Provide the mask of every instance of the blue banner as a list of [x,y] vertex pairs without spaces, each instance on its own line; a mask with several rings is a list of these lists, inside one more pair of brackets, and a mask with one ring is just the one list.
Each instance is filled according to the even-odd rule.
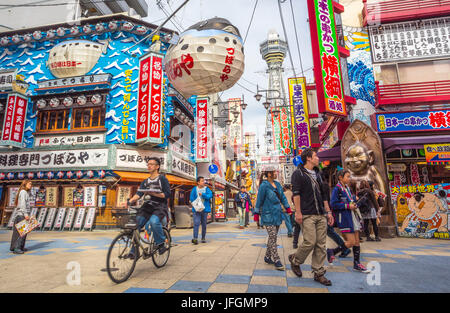
[[448,130],[450,127],[450,110],[438,110],[436,111],[427,111],[405,112],[392,113],[380,114],[376,114],[376,122],[377,128],[380,133],[393,132],[418,131],[435,130]]

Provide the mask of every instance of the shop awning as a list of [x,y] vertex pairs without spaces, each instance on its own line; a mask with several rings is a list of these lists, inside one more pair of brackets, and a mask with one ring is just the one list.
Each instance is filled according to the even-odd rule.
[[318,152],[317,154],[321,162],[326,161],[340,161],[341,159],[341,149],[340,145],[334,147],[333,148]]
[[414,136],[404,137],[382,138],[385,153],[389,153],[394,151],[398,149],[423,149],[425,144],[450,143],[450,135],[439,135],[435,136]]
[[184,178],[169,174],[166,174],[167,179],[168,179],[170,184],[176,185],[180,185],[195,186],[197,185],[196,181],[190,180]]
[[121,177],[121,181],[130,182],[141,182],[149,177],[149,174],[147,173],[134,172],[120,171],[115,171],[113,172]]

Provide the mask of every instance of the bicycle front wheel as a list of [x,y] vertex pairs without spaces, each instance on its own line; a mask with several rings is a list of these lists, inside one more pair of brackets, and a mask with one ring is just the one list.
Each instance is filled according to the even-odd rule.
[[[169,258],[171,245],[171,237],[169,232],[167,228],[164,227],[163,230],[165,238],[166,238],[164,244],[166,251],[162,254],[159,253],[158,249],[152,254],[152,258],[154,265],[158,268],[165,266]],[[153,247],[154,245],[154,239],[152,239]]]
[[[109,248],[107,256],[107,271],[108,275],[112,281],[118,284],[124,282],[130,277],[133,272],[138,258],[139,252],[138,247],[133,240],[133,233],[121,233],[113,240]],[[134,257],[130,258],[130,252],[133,247],[134,253]]]

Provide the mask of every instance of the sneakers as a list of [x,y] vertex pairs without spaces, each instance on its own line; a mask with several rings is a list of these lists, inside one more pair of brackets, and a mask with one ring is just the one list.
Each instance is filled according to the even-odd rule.
[[298,248],[298,244],[296,243],[293,244],[293,249],[297,249]]
[[331,281],[326,278],[325,277],[324,275],[320,275],[320,276],[316,274],[314,274],[314,280],[326,286],[330,286],[332,285]]
[[158,248],[158,252],[161,256],[163,254],[168,250],[165,244],[166,243],[163,243],[159,245]]
[[198,240],[196,239],[192,239],[192,243],[195,245],[199,244],[198,243]]
[[244,226],[240,226],[240,229],[244,229]]
[[13,252],[13,254],[24,254],[24,251],[23,251],[19,249],[14,249]]
[[381,240],[378,236],[377,238],[376,236],[375,241],[380,242]]
[[371,271],[366,268],[361,263],[357,264],[355,263],[353,268],[356,272],[357,271],[364,273],[370,273]]
[[202,243],[206,243],[206,239],[202,239],[201,241]]
[[375,241],[372,237],[368,236],[366,240],[369,241]]
[[271,260],[271,258],[265,257],[264,257],[264,261],[268,264],[274,264],[276,263]]
[[274,263],[276,269],[282,271],[284,271],[284,267],[282,263],[280,262],[282,261],[278,261]]
[[297,277],[302,277],[302,272],[300,266],[301,265],[296,265],[294,262],[295,257],[294,254],[292,254],[288,256],[289,261],[291,264],[291,269]]
[[334,254],[333,249],[327,249],[327,259],[329,264],[332,265],[333,265],[333,263],[335,259],[335,258]]
[[345,258],[346,257],[351,253],[351,249],[347,248],[345,249],[347,250],[345,250],[341,253],[339,257],[341,258]]
[[287,236],[290,238],[294,237],[293,236],[292,232],[291,234],[290,232]]

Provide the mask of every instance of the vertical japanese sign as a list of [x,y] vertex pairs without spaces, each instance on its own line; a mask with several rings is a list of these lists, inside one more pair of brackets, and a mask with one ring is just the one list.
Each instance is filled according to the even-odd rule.
[[[242,122],[241,102],[241,98],[229,98],[228,101],[229,110],[228,113],[228,117],[232,122],[229,128],[229,136],[232,146],[236,145],[237,150],[242,146],[243,131]],[[239,112],[238,118],[235,118],[233,112]]]
[[129,136],[128,134],[129,132],[129,121],[130,109],[129,104],[131,101],[131,94],[132,82],[131,77],[133,73],[133,70],[125,70],[124,75],[125,73],[125,82],[123,98],[122,117],[122,126],[121,131],[122,135],[121,136],[122,140],[128,140]]
[[291,132],[290,117],[289,108],[281,108],[280,113],[280,143],[282,155],[290,155],[293,151],[292,144],[293,142],[291,138]]
[[303,76],[298,78],[292,78],[288,79],[289,98],[291,106],[293,107],[292,112],[292,123],[294,131],[296,134],[297,141],[295,147],[300,154],[302,150],[311,147],[311,141],[309,120],[308,111],[307,97],[306,90],[306,80]]
[[154,53],[150,53],[140,60],[139,84],[138,97],[137,123],[136,128],[136,142],[145,141],[158,144],[162,143],[162,123],[163,87],[162,85],[163,81],[162,58],[159,54]]
[[274,150],[279,153],[281,152],[281,144],[280,140],[281,138],[280,115],[279,113],[276,119],[273,113],[273,108],[271,108],[270,111],[272,122],[272,134],[273,138]]
[[209,162],[208,139],[208,128],[209,130],[208,123],[208,98],[197,98],[196,113],[197,126],[196,133],[196,162]]
[[314,72],[316,80],[316,84],[319,112],[321,113],[325,112],[331,114],[342,116],[347,115],[344,97],[344,93],[338,47],[337,35],[336,31],[333,7],[333,0],[308,0],[308,6],[311,36],[314,64]]
[[13,146],[18,147],[22,147],[23,135],[26,118],[27,106],[28,102],[27,98],[18,94],[10,94],[8,97],[6,110],[5,111],[5,115],[2,135],[1,139],[0,144]]

